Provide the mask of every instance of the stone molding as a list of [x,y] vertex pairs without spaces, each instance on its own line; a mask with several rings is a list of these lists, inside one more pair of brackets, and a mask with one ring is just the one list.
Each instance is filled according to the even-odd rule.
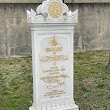
[[[66,4],[67,3],[110,3],[110,0],[64,0]],[[41,3],[45,0],[0,0],[0,3]]]

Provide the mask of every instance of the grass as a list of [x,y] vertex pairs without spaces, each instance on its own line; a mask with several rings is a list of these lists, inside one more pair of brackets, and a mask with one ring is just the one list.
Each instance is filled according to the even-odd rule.
[[1,92],[0,99],[0,110],[28,110],[28,107],[32,104],[31,100],[32,102],[32,72],[31,59],[30,57],[28,58],[14,58],[4,59],[0,59],[0,94]]
[[107,67],[107,63],[109,54],[106,50],[106,52],[102,51],[104,52],[90,52],[82,54],[75,54],[75,99],[77,104],[79,105],[80,109],[81,110],[110,110],[110,69],[108,68]]
[[[75,79],[75,100],[77,105],[79,106],[80,110],[110,110],[110,69],[108,68],[106,68],[108,60],[108,56],[109,52],[107,51],[103,51],[101,52],[93,52],[79,53],[75,54]],[[16,58],[0,59],[0,110],[28,110],[28,107],[32,105],[32,61],[31,57],[25,57],[23,58]]]

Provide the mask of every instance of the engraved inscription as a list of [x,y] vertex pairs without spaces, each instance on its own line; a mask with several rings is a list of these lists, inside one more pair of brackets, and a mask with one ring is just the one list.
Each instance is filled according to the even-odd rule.
[[53,74],[59,74],[61,70],[62,71],[65,71],[65,68],[63,68],[59,69],[57,66],[56,68],[49,70],[51,69],[47,70],[43,70],[42,69],[43,73],[47,73],[47,71],[50,75]]
[[45,51],[48,52],[58,52],[62,51],[63,48],[61,47],[56,47],[52,48],[46,48]]
[[61,90],[53,90],[52,92],[48,92],[44,95],[46,96],[50,96],[48,97],[53,98],[55,95],[57,97],[62,94],[65,94],[65,92]]
[[63,75],[50,76],[42,77],[41,80],[45,81],[43,82],[52,83],[61,83],[60,77],[61,78],[65,78],[63,79],[69,78],[69,76],[65,74]]
[[50,56],[45,56],[41,57],[40,61],[42,62],[46,62],[59,61],[68,60],[68,55],[58,55],[52,56],[54,55]]
[[41,41],[41,51],[39,60],[40,62],[40,75],[41,87],[45,90],[43,91],[42,92],[42,99],[49,98],[62,97],[69,93],[68,92],[67,87],[65,90],[65,86],[67,83],[68,80],[69,82],[69,61],[68,46],[67,41],[66,39],[62,37],[58,37],[54,36],[55,37],[48,38]]

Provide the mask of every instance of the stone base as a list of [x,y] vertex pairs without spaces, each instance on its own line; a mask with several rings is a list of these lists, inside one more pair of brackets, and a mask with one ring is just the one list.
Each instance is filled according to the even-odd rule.
[[51,109],[53,108],[49,109],[35,109],[33,106],[28,109],[31,110],[79,110],[77,105],[73,105],[75,106],[64,108],[57,108]]

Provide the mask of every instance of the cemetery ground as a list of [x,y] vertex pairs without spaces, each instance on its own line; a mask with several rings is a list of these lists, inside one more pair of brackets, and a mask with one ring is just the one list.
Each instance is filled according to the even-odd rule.
[[[109,68],[107,67],[109,56],[109,52],[107,51],[97,51],[99,52],[94,52],[76,53],[75,56],[75,63],[74,61],[75,67],[75,93],[75,100],[77,105],[79,106],[80,110],[110,110],[110,66]],[[23,57],[21,58],[1,58],[0,61],[0,110],[28,110],[28,106],[29,108],[32,104],[32,65],[32,61],[31,57]]]

